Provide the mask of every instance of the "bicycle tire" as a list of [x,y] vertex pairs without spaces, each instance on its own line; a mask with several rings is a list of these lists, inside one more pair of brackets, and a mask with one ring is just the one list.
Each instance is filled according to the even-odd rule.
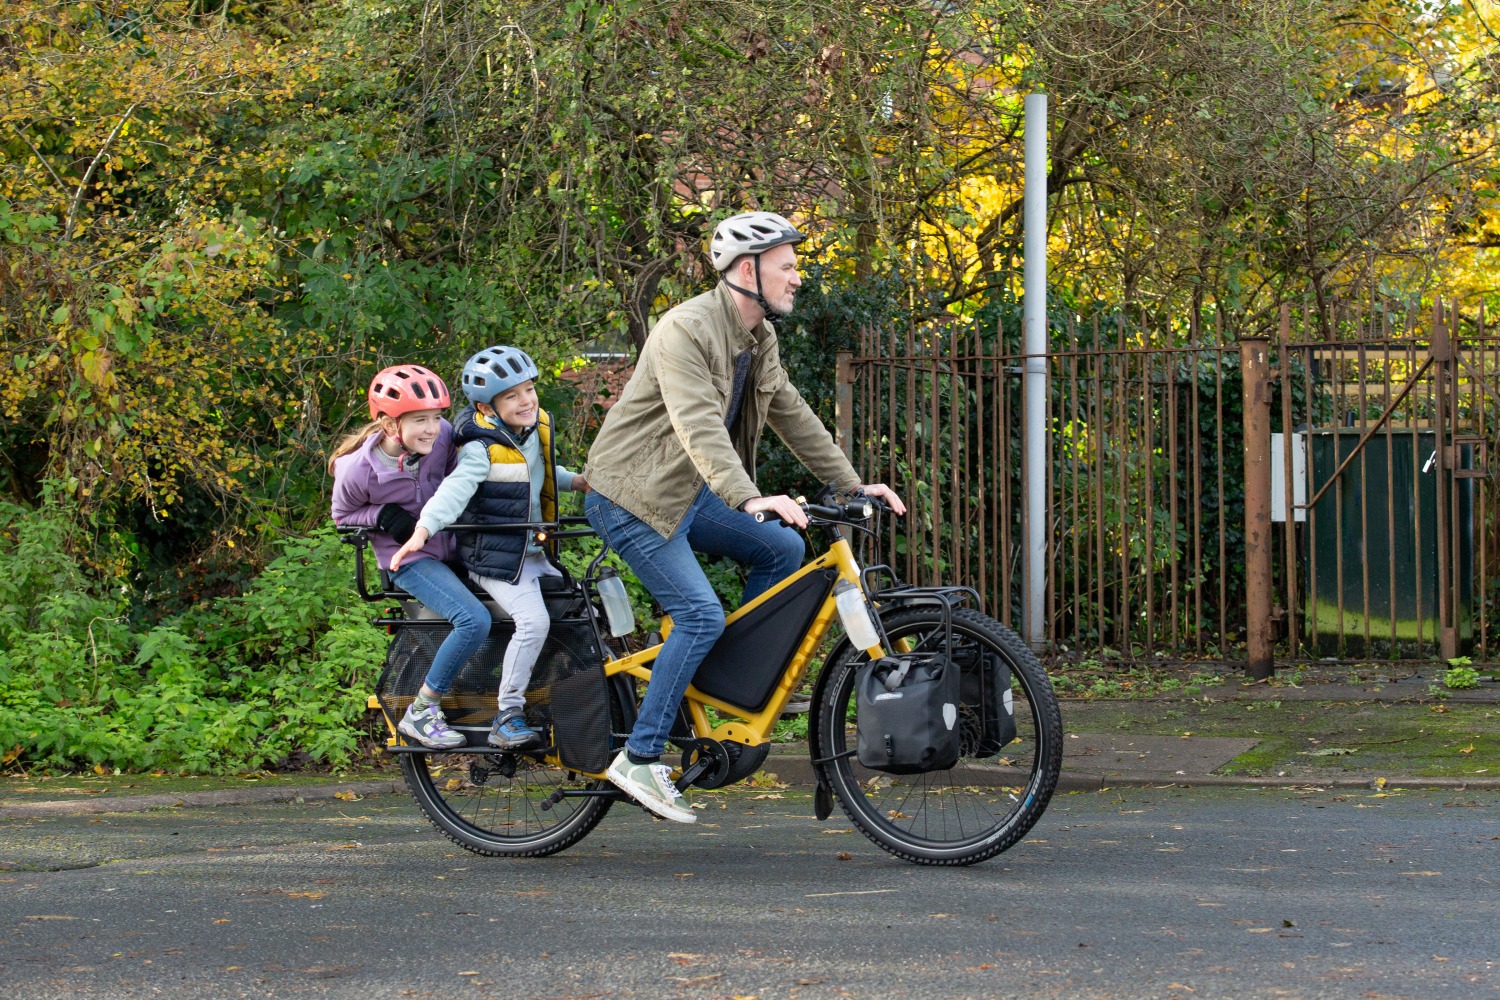
[[[608,781],[592,779],[552,763],[522,755],[513,755],[515,773],[507,777],[497,770],[500,758],[461,752],[402,753],[400,763],[403,777],[420,810],[441,833],[468,851],[488,857],[545,857],[570,847],[592,831],[613,805],[615,798],[595,795],[561,798],[544,809],[541,804],[559,790],[593,791],[606,789]],[[609,691],[612,732],[620,734],[628,717],[620,687],[611,683]]]
[[[866,837],[888,852],[907,861],[927,865],[970,865],[989,859],[1015,845],[1041,817],[1057,785],[1061,767],[1063,728],[1057,697],[1040,663],[1017,635],[993,619],[970,609],[956,609],[952,616],[955,653],[989,652],[998,655],[1011,672],[1016,737],[998,752],[965,738],[958,761],[949,769],[914,775],[897,775],[864,768],[851,753],[858,737],[854,677],[868,656],[845,643],[832,654],[820,677],[815,699],[814,766],[845,814]],[[942,609],[919,605],[882,614],[882,621],[892,641],[910,640],[920,648],[942,648]],[[972,713],[974,706],[960,705],[960,717]]]

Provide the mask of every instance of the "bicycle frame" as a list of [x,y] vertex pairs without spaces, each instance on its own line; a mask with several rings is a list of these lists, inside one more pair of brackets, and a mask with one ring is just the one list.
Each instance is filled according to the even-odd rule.
[[[789,698],[798,687],[838,612],[831,591],[820,603],[767,703],[757,711],[708,694],[693,685],[688,686],[684,699],[695,733],[701,737],[756,746],[766,743]],[[822,553],[748,603],[726,617],[726,628],[755,614],[757,610],[815,574],[831,571],[858,588],[862,573],[847,539],[841,536]],[[625,675],[649,681],[650,665],[661,652],[660,644],[605,663],[607,677]],[[713,726],[708,715],[709,708],[734,719]],[[670,633],[670,616],[663,616],[660,629],[664,640]],[[879,644],[866,651],[873,659],[886,654]]]
[[[786,704],[801,683],[838,613],[832,588],[842,579],[866,594],[878,632],[884,633],[872,602],[879,600],[896,605],[921,602],[940,604],[946,620],[951,618],[954,596],[961,600],[973,594],[968,587],[927,588],[901,584],[886,565],[861,567],[848,540],[834,525],[824,522],[821,533],[828,544],[823,552],[726,617],[726,630],[755,617],[761,610],[792,592],[811,585],[810,577],[825,575],[825,591],[780,670],[768,697],[756,708],[705,691],[695,683],[688,686],[683,701],[695,738],[755,746],[767,744]],[[603,661],[606,682],[627,678],[650,681],[652,665],[663,647],[661,641],[647,648]],[[567,518],[558,523],[519,525],[515,528],[549,530],[554,538],[594,534],[589,528],[568,530],[583,518]],[[398,597],[383,588],[369,591],[361,558],[356,558],[356,586],[367,602]],[[396,733],[393,720],[387,716],[389,751],[424,753],[423,747],[406,746]],[[591,599],[588,604],[590,622],[601,650],[610,651]],[[504,753],[489,747],[466,747],[460,752],[489,756]],[[876,591],[870,586],[883,571],[895,585]],[[671,634],[672,620],[664,614],[658,625],[663,642]],[[587,596],[596,597],[592,571],[580,581]],[[382,617],[375,622],[390,629],[402,627],[401,618]],[[888,652],[879,644],[864,651],[873,660]],[[346,540],[363,550],[363,532],[353,532]],[[708,714],[710,709],[726,719],[715,725]],[[603,772],[580,770],[581,774],[603,779]],[[378,697],[370,696],[369,707],[381,709]]]

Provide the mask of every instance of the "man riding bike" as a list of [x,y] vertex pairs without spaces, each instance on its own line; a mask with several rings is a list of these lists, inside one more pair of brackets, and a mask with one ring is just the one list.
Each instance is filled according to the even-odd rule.
[[608,412],[583,471],[592,487],[584,503],[590,524],[622,557],[673,620],[626,746],[608,767],[607,778],[653,814],[688,824],[696,818],[660,760],[680,701],[702,660],[724,630],[724,611],[694,552],[731,557],[750,567],[742,599],[746,603],[801,566],[805,549],[801,535],[773,519],[761,523],[752,515],[764,511],[800,528],[808,523],[796,500],[786,495],[763,496],[755,484],[755,454],[762,429],[768,425],[819,481],[884,499],[898,515],[906,510],[899,496],[885,484],[865,484],[781,367],[774,323],[791,313],[800,280],[794,246],[805,237],[778,213],[749,212],[727,218],[716,227],[711,244],[712,263],[723,279],[718,286],[666,312],[654,327],[621,398]]

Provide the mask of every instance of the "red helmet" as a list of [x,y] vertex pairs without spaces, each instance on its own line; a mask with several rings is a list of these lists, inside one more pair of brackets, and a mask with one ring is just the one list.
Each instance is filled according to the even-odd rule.
[[411,412],[447,409],[450,405],[450,395],[447,387],[441,378],[428,369],[417,365],[398,365],[381,370],[372,381],[367,395],[372,421],[382,414],[395,418]]

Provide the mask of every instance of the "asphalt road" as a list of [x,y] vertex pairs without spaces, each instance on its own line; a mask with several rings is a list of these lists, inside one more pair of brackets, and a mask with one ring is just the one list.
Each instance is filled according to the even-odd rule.
[[1469,998],[1500,995],[1500,800],[1496,793],[1139,788],[1060,795],[1027,841],[992,861],[967,869],[918,868],[892,859],[835,817],[817,824],[806,792],[741,791],[698,798],[709,805],[694,828],[665,824],[620,804],[587,840],[551,860],[503,861],[470,856],[437,835],[403,797],[0,821],[0,978],[6,997],[442,997],[552,998],[883,997]]

